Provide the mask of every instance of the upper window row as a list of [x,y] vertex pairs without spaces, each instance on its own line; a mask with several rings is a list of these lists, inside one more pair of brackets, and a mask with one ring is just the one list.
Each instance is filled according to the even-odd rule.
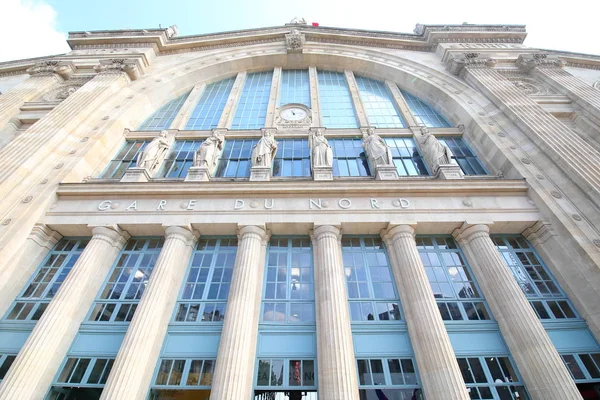
[[[278,148],[273,165],[273,177],[311,177],[310,147],[307,138],[278,139]],[[333,176],[371,176],[362,140],[357,138],[336,138],[328,140],[333,152]],[[252,148],[258,143],[256,139],[233,139],[225,141],[224,149],[218,161],[215,177],[236,178],[250,177]],[[383,139],[391,151],[393,162],[400,176],[430,175],[421,155],[413,139],[406,137],[387,137]],[[193,165],[194,155],[203,141],[181,140],[175,142],[156,174],[157,178],[185,178],[188,170]],[[128,141],[110,163],[101,176],[103,178],[122,178],[128,168],[134,166],[139,154],[149,141]],[[465,142],[459,137],[447,137],[438,139],[451,149],[453,156],[465,175],[485,175],[486,171]]]
[[[348,80],[355,80],[361,102],[370,126],[381,128],[405,128],[407,124],[387,84],[370,78],[332,71],[317,71],[317,88],[319,100],[318,104],[311,104],[310,81],[308,70],[283,70],[280,77],[279,86],[278,106],[293,103],[302,104],[308,107],[319,107],[323,126],[327,128],[359,128],[359,123]],[[236,130],[257,129],[264,128],[272,85],[277,76],[270,71],[238,75],[238,81],[243,80],[243,87],[238,97],[232,89],[236,79],[231,78],[207,84],[204,88],[184,128],[186,130],[209,130],[220,127]],[[447,120],[425,102],[402,89],[400,92],[418,124],[434,128],[451,126]],[[137,130],[156,130],[169,129],[190,93],[186,93],[164,105],[139,126]],[[228,113],[234,113],[229,126],[225,126]],[[233,109],[222,115],[228,103]]]

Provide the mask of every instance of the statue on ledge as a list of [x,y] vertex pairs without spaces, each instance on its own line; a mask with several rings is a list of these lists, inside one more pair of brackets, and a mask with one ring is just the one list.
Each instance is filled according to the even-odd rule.
[[363,134],[363,143],[362,145],[371,163],[373,168],[380,165],[392,165],[392,155],[388,146],[379,135],[375,134],[374,128],[368,128],[366,133]]
[[193,167],[203,167],[212,170],[215,166],[220,153],[223,147],[224,140],[223,137],[216,132],[213,132],[211,136],[209,137],[203,142],[195,153],[194,156]]
[[421,135],[418,139],[420,144],[424,159],[427,165],[431,168],[431,172],[435,174],[440,165],[449,164],[454,164],[452,157],[452,154],[449,148],[441,142],[431,133],[427,127],[420,127]]
[[252,167],[271,167],[274,158],[276,154],[277,148],[277,143],[274,138],[272,129],[265,129],[263,135],[263,136],[254,147],[252,151]]
[[147,170],[151,175],[155,169],[159,166],[170,146],[169,140],[167,138],[167,131],[164,130],[160,132],[159,136],[153,139],[138,156],[137,162],[136,166]]
[[315,133],[312,138],[311,144],[312,152],[312,157],[313,167],[331,167],[333,162],[333,154],[332,149],[327,140],[324,136],[323,129],[317,129]]

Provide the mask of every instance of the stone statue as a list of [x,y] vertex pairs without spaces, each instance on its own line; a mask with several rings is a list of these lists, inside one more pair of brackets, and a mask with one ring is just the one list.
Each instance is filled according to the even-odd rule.
[[313,167],[331,167],[333,162],[333,154],[332,149],[325,137],[322,129],[317,129],[315,133],[312,137],[311,143],[312,155],[312,161]]
[[216,164],[217,159],[222,149],[224,138],[216,132],[213,132],[211,136],[206,139],[200,146],[194,155],[193,166],[196,167],[204,167],[210,170],[212,170]]
[[150,174],[157,168],[164,158],[165,154],[171,146],[167,137],[167,130],[162,130],[158,137],[153,139],[138,156],[136,167],[145,168]]
[[277,147],[277,143],[274,138],[272,130],[265,130],[262,137],[259,141],[254,147],[252,151],[252,167],[271,167],[272,161],[276,155]]
[[305,19],[304,18],[294,17],[290,22],[290,24],[302,24],[306,25],[307,23]]
[[427,127],[420,127],[421,135],[418,139],[421,145],[421,150],[426,163],[431,169],[433,174],[435,174],[441,164],[454,164],[452,157],[452,154],[449,148],[441,142],[431,133]]
[[390,149],[380,136],[378,136],[373,128],[368,128],[366,133],[363,134],[363,143],[362,145],[365,150],[368,157],[371,162],[373,168],[379,165],[392,165],[392,155]]

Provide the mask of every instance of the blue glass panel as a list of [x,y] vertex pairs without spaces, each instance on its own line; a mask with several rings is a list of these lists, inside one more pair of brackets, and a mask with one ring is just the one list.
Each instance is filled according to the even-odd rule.
[[185,127],[186,130],[209,130],[217,127],[219,121],[231,90],[236,78],[230,78],[217,82],[211,83],[205,87]]
[[436,128],[439,127],[449,127],[452,125],[447,120],[430,106],[428,104],[409,93],[401,89],[401,91],[406,101],[418,124],[423,126]]
[[134,313],[147,285],[158,257],[163,246],[164,238],[131,238],[120,253],[112,268],[108,278],[98,296],[87,321],[108,322],[129,322],[133,317]]
[[226,140],[224,148],[219,161],[216,176],[221,177],[241,178],[250,176],[251,160],[251,153],[258,140],[253,139],[235,139],[233,140]]
[[226,306],[237,249],[237,238],[213,238],[211,239],[200,239],[192,256],[188,271],[176,309],[174,320],[178,322],[219,322],[225,319]]
[[171,124],[184,102],[190,93],[187,93],[169,102],[163,106],[142,123],[138,128],[138,130],[145,131],[150,131],[168,129],[170,128]]
[[386,137],[384,140],[391,150],[394,163],[400,176],[429,175],[424,163],[423,159],[419,151],[412,138],[392,138]]
[[358,86],[360,95],[370,126],[375,126],[379,128],[402,128],[406,126],[395,105],[391,95],[385,84],[382,82],[368,78],[359,76],[355,76],[356,81]]
[[40,265],[29,283],[16,299],[14,304],[7,314],[5,318],[9,320],[39,320],[51,300],[55,295],[63,282],[83,251],[89,240],[66,239],[62,238],[54,247],[45,259]]
[[310,176],[310,151],[307,139],[282,139],[278,141],[278,148],[273,167],[273,176],[296,177],[306,177]]
[[307,70],[283,70],[280,86],[279,106],[291,103],[298,103],[303,104],[309,107],[311,106],[310,95],[310,90],[309,75]]
[[127,141],[123,146],[115,157],[110,161],[108,166],[99,177],[101,178],[114,178],[119,179],[123,177],[128,168],[135,166],[139,154],[150,141],[139,140],[137,141]]
[[247,75],[243,90],[238,103],[235,115],[232,122],[231,129],[237,130],[248,129],[259,129],[264,127],[269,100],[270,92],[272,81],[272,71],[267,72],[253,73]]
[[329,139],[329,143],[333,151],[333,176],[370,176],[370,173],[365,153],[362,144],[362,139],[340,138],[342,139]]
[[323,126],[329,128],[358,128],[358,123],[345,75],[344,73],[328,71],[318,71],[318,76],[320,103]]
[[527,240],[521,236],[499,235],[493,235],[492,238],[505,263],[511,272],[540,319],[572,319],[579,318],[563,291],[542,262],[535,251]]
[[188,170],[193,165],[194,154],[203,141],[176,141],[174,145],[164,161],[160,171],[157,175],[158,177],[177,178],[185,178]]
[[461,137],[440,137],[439,140],[450,148],[454,158],[460,166],[465,175],[486,175],[487,173],[485,169]]

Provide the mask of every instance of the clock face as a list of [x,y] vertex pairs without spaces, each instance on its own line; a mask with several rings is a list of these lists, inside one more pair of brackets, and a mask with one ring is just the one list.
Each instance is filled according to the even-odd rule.
[[307,117],[307,113],[304,109],[297,107],[291,107],[284,109],[281,113],[281,117],[286,120],[291,121],[299,121],[304,119]]

